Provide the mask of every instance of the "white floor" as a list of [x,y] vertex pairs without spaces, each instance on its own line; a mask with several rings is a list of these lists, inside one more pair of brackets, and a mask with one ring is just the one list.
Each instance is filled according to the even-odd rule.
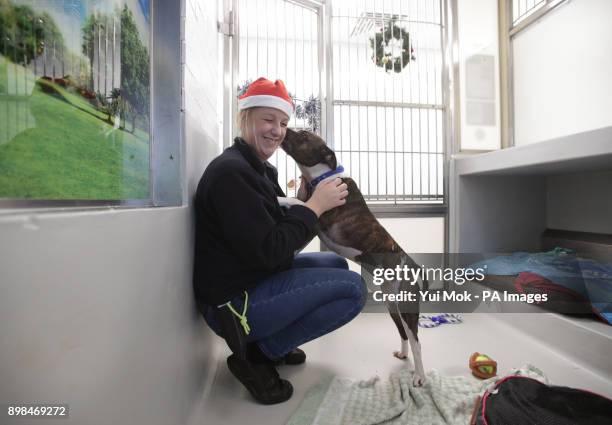
[[[412,366],[393,357],[391,353],[399,348],[399,336],[389,316],[381,313],[363,313],[350,323],[330,334],[302,346],[308,355],[306,364],[298,366],[281,366],[278,373],[293,384],[295,394],[288,402],[273,406],[264,406],[256,404],[247,392],[226,368],[225,359],[230,352],[220,344],[218,367],[210,393],[203,396],[199,409],[192,417],[190,425],[207,425],[284,424],[301,402],[306,392],[324,376],[337,375],[366,379],[378,374],[383,379],[392,371],[398,368]],[[566,359],[546,346],[497,319],[495,315],[481,314],[466,314],[461,325],[444,325],[430,329],[421,329],[419,335],[423,348],[424,365],[426,370],[435,369],[448,376],[471,376],[467,365],[469,356],[475,351],[488,354],[498,362],[498,373],[502,374],[510,369],[528,362],[538,367],[556,384],[586,389],[612,397],[612,376],[600,376]],[[537,315],[534,315],[534,326],[537,326]]]

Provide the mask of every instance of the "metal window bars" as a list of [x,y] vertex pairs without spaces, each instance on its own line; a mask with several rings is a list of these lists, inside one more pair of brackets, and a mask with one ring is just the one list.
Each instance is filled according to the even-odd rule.
[[514,25],[523,20],[546,4],[548,0],[513,0],[512,11],[512,21]]
[[[339,161],[354,179],[369,202],[384,204],[442,203],[444,199],[444,153],[446,124],[443,86],[444,42],[441,0],[334,0],[321,7],[311,2],[280,0],[237,0],[238,21],[236,43],[237,57],[236,86],[263,76],[282,79],[299,104],[312,96],[323,101],[323,136],[335,151]],[[387,30],[390,25],[397,26],[400,36],[392,47],[391,42],[384,48],[397,56],[402,68],[401,72],[390,72],[375,64],[371,39],[376,40],[376,33]],[[282,187],[299,174],[294,162],[279,151],[270,161],[279,168],[279,180]],[[415,59],[404,63],[402,39],[409,36],[410,53]],[[308,128],[307,120],[293,118],[290,127]],[[321,49],[324,45],[327,53],[323,69]],[[324,6],[326,13],[326,22],[319,18]]]
[[[236,36],[237,65],[234,77],[234,90],[248,82],[263,76],[271,80],[282,79],[298,106],[303,106],[310,98],[320,99],[319,32],[319,9],[313,4],[302,4],[296,1],[276,0],[237,0],[238,21]],[[292,191],[287,184],[299,175],[299,170],[292,159],[279,150],[269,161],[278,168],[280,184],[290,196]],[[296,129],[308,129],[308,118],[299,118],[294,114],[289,123],[290,127]]]

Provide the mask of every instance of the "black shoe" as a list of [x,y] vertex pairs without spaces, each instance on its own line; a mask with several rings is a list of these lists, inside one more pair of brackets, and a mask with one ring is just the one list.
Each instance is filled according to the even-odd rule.
[[304,351],[298,348],[294,349],[281,358],[274,361],[274,364],[278,365],[282,364],[291,365],[296,365],[303,364],[306,359],[306,355]]
[[291,383],[280,378],[274,366],[270,363],[256,364],[243,360],[232,354],[227,359],[228,368],[231,372],[249,391],[254,398],[259,402],[263,404],[275,404],[283,402],[291,398],[293,391]]

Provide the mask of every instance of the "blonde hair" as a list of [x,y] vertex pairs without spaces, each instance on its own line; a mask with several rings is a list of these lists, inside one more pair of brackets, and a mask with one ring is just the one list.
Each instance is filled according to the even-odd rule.
[[239,135],[242,137],[246,134],[250,116],[251,112],[254,108],[249,108],[241,110],[240,110],[238,114],[237,113],[236,123],[238,130]]

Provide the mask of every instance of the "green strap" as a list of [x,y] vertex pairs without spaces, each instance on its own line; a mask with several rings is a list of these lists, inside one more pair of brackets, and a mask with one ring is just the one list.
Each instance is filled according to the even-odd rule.
[[240,319],[240,322],[247,336],[250,332],[250,327],[247,321],[247,317],[246,315],[248,304],[248,294],[245,290],[244,292],[245,294],[245,298],[243,310],[242,314],[239,314],[231,304],[231,301],[226,304],[230,311]]

